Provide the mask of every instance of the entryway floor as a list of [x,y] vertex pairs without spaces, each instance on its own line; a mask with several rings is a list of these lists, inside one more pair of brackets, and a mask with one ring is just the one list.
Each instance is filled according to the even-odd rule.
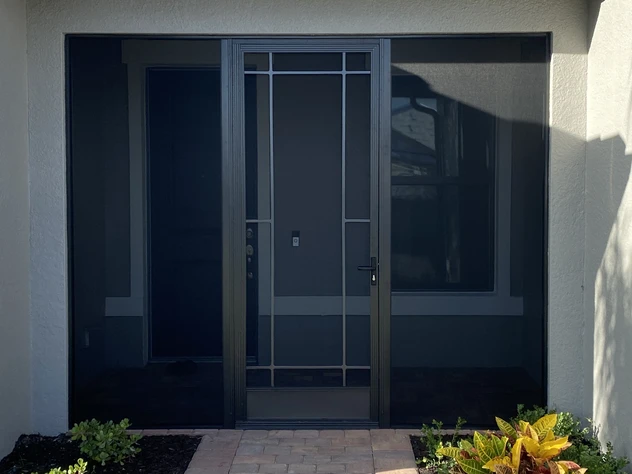
[[[409,438],[411,430],[372,430],[246,430],[196,430],[193,434],[205,434],[185,474],[228,474],[255,473],[336,474],[343,473],[370,474],[374,473],[415,474],[417,470]],[[186,434],[185,429],[176,434]],[[152,434],[148,429],[143,434]],[[169,430],[174,434],[178,430]]]

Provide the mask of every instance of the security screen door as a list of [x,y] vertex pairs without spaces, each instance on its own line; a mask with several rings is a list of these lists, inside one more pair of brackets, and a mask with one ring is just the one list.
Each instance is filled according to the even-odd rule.
[[236,335],[245,345],[245,358],[237,359],[238,394],[237,421],[258,422],[277,420],[377,420],[377,376],[374,366],[379,357],[376,348],[378,305],[378,136],[378,119],[380,40],[298,40],[258,41],[233,41],[231,51],[236,66],[235,113],[242,132],[241,151],[245,177],[244,255],[245,303],[243,332]]

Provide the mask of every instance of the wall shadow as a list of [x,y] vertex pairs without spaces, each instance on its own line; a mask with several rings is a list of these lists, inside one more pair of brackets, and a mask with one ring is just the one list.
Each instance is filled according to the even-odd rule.
[[586,283],[585,372],[585,407],[595,420],[603,441],[612,441],[617,448],[630,454],[630,442],[632,438],[632,414],[630,410],[632,379],[632,275],[632,185],[630,173],[632,166],[632,155],[626,152],[626,144],[620,135],[609,139],[588,141],[587,145],[586,194]]

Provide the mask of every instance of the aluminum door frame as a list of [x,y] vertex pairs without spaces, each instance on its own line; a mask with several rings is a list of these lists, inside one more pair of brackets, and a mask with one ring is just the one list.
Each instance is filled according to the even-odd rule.
[[244,86],[244,53],[282,53],[371,52],[371,133],[370,156],[371,179],[370,214],[370,255],[378,258],[378,286],[371,287],[370,306],[371,350],[370,421],[384,427],[390,424],[390,40],[373,38],[262,38],[258,39],[222,39],[222,121],[223,299],[224,389],[224,426],[231,427],[246,420],[246,209]]

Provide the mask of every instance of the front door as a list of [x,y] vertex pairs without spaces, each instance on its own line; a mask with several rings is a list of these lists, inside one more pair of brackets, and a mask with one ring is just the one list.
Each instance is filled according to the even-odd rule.
[[237,410],[237,422],[323,421],[369,422],[377,419],[377,375],[374,369],[379,357],[377,347],[378,307],[378,160],[379,41],[268,40],[235,42],[232,49],[237,71],[236,108],[241,136],[241,152],[245,182],[245,303],[243,332],[237,332],[238,345],[247,357],[238,357],[236,372],[244,375]]

